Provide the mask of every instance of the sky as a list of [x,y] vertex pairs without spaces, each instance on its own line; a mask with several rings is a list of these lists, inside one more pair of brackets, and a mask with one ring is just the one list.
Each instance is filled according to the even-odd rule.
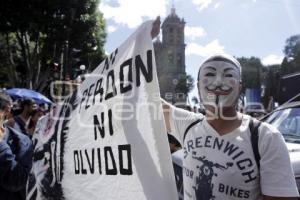
[[[173,4],[177,15],[185,20],[186,66],[186,73],[192,75],[196,81],[199,66],[204,59],[210,55],[216,53],[227,53],[237,57],[249,57],[254,56],[260,58],[264,65],[280,64],[283,58],[283,51],[286,39],[295,34],[300,34],[300,0],[101,0],[99,8],[104,15],[106,22],[106,28],[107,36],[105,46],[105,50],[108,54],[123,43],[130,34],[134,32],[140,24],[147,20],[154,19],[159,15],[161,18],[161,23],[170,13]],[[190,94],[190,98],[197,95],[196,86]]]

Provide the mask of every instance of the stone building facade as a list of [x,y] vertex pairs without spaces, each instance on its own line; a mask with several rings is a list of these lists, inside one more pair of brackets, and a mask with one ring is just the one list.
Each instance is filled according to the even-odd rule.
[[182,89],[182,85],[186,81],[185,50],[184,31],[185,23],[184,19],[180,19],[177,15],[173,6],[171,12],[166,18],[163,22],[161,27],[162,31],[162,41],[158,38],[154,41],[154,45],[158,77],[160,89],[161,97],[168,101],[172,103],[185,103],[187,98],[187,92]]

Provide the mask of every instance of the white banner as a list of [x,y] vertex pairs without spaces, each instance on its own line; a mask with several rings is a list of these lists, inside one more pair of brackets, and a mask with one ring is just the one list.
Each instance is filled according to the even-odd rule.
[[40,120],[34,138],[35,148],[33,170],[27,188],[27,199],[59,199],[74,200],[78,199],[87,200],[111,200],[116,199],[141,200],[145,199],[152,200],[178,200],[166,131],[163,121],[152,40],[150,34],[152,26],[152,20],[144,24],[90,74],[75,93],[54,110],[51,117],[47,116]]

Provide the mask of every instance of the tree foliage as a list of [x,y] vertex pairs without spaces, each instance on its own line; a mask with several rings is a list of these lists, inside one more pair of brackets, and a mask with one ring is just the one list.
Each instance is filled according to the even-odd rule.
[[85,63],[89,66],[87,61],[98,64],[102,59],[104,54],[103,47],[105,37],[103,16],[98,10],[99,0],[25,0],[23,1],[11,0],[1,2],[0,13],[0,57],[1,61],[0,65],[1,71],[7,73],[7,78],[11,87],[25,87],[42,91],[47,87],[52,79],[53,63],[58,63],[62,66],[62,58],[64,57],[69,61],[66,67],[69,72],[75,64],[72,58],[72,49],[81,49],[81,62]]
[[262,82],[265,87],[265,91],[263,97],[262,96],[262,101],[265,107],[267,107],[271,97],[276,101],[280,100],[279,99],[279,93],[280,71],[280,65],[270,65],[268,66],[263,68]]
[[284,51],[285,57],[281,65],[280,75],[282,76],[288,74],[298,72],[300,71],[300,35],[296,35],[289,37],[286,41]]
[[260,88],[261,86],[261,71],[263,67],[263,66],[259,58],[253,57],[248,58],[242,57],[237,59],[240,63],[242,67],[242,79],[243,87],[242,91],[245,92],[245,89],[248,88]]
[[192,76],[190,75],[184,75],[180,76],[178,80],[178,84],[176,86],[175,91],[179,93],[183,93],[187,95],[193,88],[194,86],[194,80]]

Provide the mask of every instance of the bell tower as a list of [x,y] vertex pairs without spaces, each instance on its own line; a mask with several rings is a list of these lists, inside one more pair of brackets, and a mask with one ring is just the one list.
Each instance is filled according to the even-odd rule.
[[163,22],[161,27],[162,31],[162,42],[158,38],[154,43],[154,47],[156,56],[156,60],[160,90],[161,96],[166,100],[172,103],[185,103],[187,98],[187,92],[183,90],[182,84],[185,84],[186,79],[185,64],[185,50],[184,31],[185,23],[184,19],[180,19],[177,15],[174,5],[173,5],[170,13]]

